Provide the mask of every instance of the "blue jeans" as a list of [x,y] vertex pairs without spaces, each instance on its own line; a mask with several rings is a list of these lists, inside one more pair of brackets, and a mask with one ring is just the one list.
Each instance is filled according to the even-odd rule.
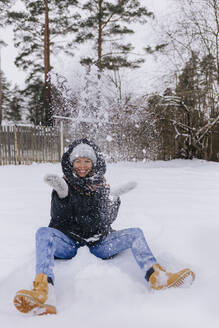
[[[102,241],[94,246],[88,246],[91,253],[99,258],[106,259],[130,248],[137,263],[144,272],[144,274],[157,262],[148,245],[141,229],[137,228],[130,228],[117,231],[113,231]],[[79,243],[74,241],[60,231],[56,229],[48,227],[40,227],[36,233],[36,274],[40,273],[44,273],[54,281],[54,275],[53,271],[54,261],[54,256],[63,259],[69,259],[75,256],[79,247],[81,247]]]

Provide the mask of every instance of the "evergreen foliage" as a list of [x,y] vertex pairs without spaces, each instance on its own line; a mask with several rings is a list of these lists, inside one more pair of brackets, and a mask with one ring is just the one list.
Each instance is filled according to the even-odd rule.
[[217,80],[216,65],[216,61],[214,57],[210,54],[201,58],[200,58],[196,52],[192,52],[190,59],[186,63],[184,68],[182,72],[178,78],[178,82],[176,88],[176,94],[191,111],[196,114],[193,119],[195,123],[197,120],[197,114],[200,118],[201,115],[205,117],[205,119],[213,117],[218,114],[217,95],[218,91]]
[[23,98],[21,92],[18,87],[19,86],[15,86],[10,92],[10,99],[11,100],[7,101],[7,106],[5,106],[4,118],[9,121],[12,122],[16,123],[22,120]]
[[11,85],[7,80],[5,75],[2,71],[1,74],[1,88],[2,96],[1,103],[2,115],[2,119],[6,118],[4,117],[5,113],[10,103],[11,87]]
[[16,122],[21,121],[22,117],[21,118],[22,112],[22,99],[21,92],[18,87],[19,86],[15,86],[13,89],[11,83],[7,81],[7,79],[4,73],[2,72],[1,78],[2,88],[2,119],[5,121]]
[[[20,11],[8,11],[8,23],[13,24],[14,34],[14,41],[15,47],[19,49],[19,53],[15,60],[15,64],[30,74],[29,76],[42,74],[44,67],[43,59],[44,47],[45,1],[43,0],[23,0],[24,10]],[[50,48],[52,54],[56,54],[60,51],[68,52],[68,54],[72,54],[72,43],[59,38],[66,36],[71,33],[77,31],[77,27],[75,21],[79,16],[71,9],[77,4],[77,0],[51,0],[49,3],[49,10],[50,16],[49,20],[50,26]]]
[[[72,9],[77,4],[77,0],[52,0],[47,2],[43,0],[23,0],[24,10],[19,11],[8,10],[8,23],[13,24],[14,32],[14,45],[18,48],[19,52],[15,60],[16,65],[29,73],[26,80],[27,87],[24,93],[30,97],[28,106],[29,116],[32,122],[48,125],[52,125],[52,119],[51,106],[49,73],[52,67],[50,64],[50,56],[61,51],[72,55],[72,43],[65,38],[69,34],[77,30],[75,21],[78,17]],[[44,71],[44,87],[41,83]],[[42,103],[42,94],[44,97],[44,106]],[[47,12],[47,4],[49,4],[49,9]],[[38,114],[33,112],[38,109]],[[31,92],[36,92],[36,94],[31,94]],[[46,14],[48,16],[46,22]]]
[[44,86],[44,82],[39,78],[34,78],[36,79],[33,79],[29,82],[27,87],[23,90],[22,95],[25,99],[27,99],[26,104],[27,110],[28,108],[27,118],[29,121],[35,125],[47,125],[46,116],[45,116],[44,95],[45,90]]
[[[49,117],[55,114],[78,120],[72,130],[78,129],[82,135],[90,133],[89,137],[99,134],[103,142],[107,131],[109,139],[116,141],[121,148],[117,159],[133,159],[156,158],[167,159],[178,156],[184,158],[205,157],[207,150],[207,138],[219,120],[219,105],[218,101],[219,87],[218,33],[219,29],[218,19],[219,11],[215,1],[205,0],[205,6],[210,12],[211,21],[204,17],[201,11],[201,2],[185,0],[184,18],[174,26],[175,32],[169,34],[169,39],[153,47],[142,45],[144,52],[140,56],[136,51],[131,37],[134,36],[136,24],[145,24],[147,20],[154,17],[152,12],[148,11],[139,0],[48,0],[22,0],[23,9],[15,12],[10,8],[14,1],[0,0],[0,28],[9,22],[14,27],[14,41],[19,53],[15,61],[17,66],[27,72],[26,87],[21,92],[16,85],[13,90],[3,74],[2,87],[3,92],[2,103],[4,119],[14,122],[20,121],[25,113],[27,119],[34,124],[48,125]],[[165,50],[170,59],[173,49],[183,58],[183,67],[176,66],[174,73],[177,76],[174,87],[172,81],[163,93],[155,92],[144,97],[139,97],[123,89],[122,72],[121,68],[132,69],[139,68],[144,61],[145,52],[151,54]],[[69,86],[64,76],[60,75],[51,74],[50,55],[52,64],[54,56],[61,51],[66,54],[73,56],[73,51],[86,43],[87,54],[80,60],[83,67],[80,72],[81,78],[79,85]],[[49,16],[46,24],[45,16],[47,2],[49,6]],[[44,101],[51,95],[51,107]],[[46,25],[48,25],[47,34],[47,45],[45,41]],[[45,62],[45,51],[47,47],[47,68]],[[192,14],[194,7],[194,22]]]
[[[219,108],[217,100],[218,91],[215,59],[212,55],[208,55],[201,58],[193,51],[190,58],[186,63],[181,73],[178,77],[178,82],[174,91],[170,88],[166,89],[163,95],[154,95],[148,98],[148,109],[154,113],[156,126],[161,134],[162,147],[166,152],[170,154],[172,149],[173,155],[188,159],[197,158],[204,158],[208,150],[208,145],[207,138],[219,121]],[[173,145],[174,137],[176,138],[177,145]],[[176,148],[174,154],[173,149]],[[162,155],[165,159],[165,154]]]
[[153,13],[148,11],[144,6],[141,6],[141,2],[136,0],[116,0],[112,1],[102,0],[88,0],[82,7],[83,15],[83,19],[80,20],[76,37],[75,42],[80,44],[89,41],[93,41],[93,47],[95,51],[95,55],[82,58],[81,63],[86,65],[95,64],[98,68],[100,73],[103,69],[112,70],[117,70],[122,67],[129,68],[137,68],[144,62],[144,58],[136,56],[134,53],[134,47],[130,42],[126,41],[128,35],[134,34],[134,30],[132,27],[132,23],[138,23],[145,24],[148,18],[153,17]]

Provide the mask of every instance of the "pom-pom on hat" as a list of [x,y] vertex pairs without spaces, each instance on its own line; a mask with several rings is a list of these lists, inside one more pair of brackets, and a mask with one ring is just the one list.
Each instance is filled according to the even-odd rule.
[[96,155],[92,147],[87,144],[83,143],[77,145],[73,150],[70,155],[70,162],[73,163],[76,158],[85,157],[91,159],[93,163],[93,165],[96,165],[96,161],[97,161]]

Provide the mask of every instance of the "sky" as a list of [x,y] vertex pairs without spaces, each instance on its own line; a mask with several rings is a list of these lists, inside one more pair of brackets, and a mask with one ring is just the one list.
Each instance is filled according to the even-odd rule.
[[[3,47],[1,50],[1,67],[7,78],[13,85],[17,84],[20,86],[24,86],[25,72],[15,66],[14,62],[17,52],[13,45],[13,33],[12,28],[8,28],[1,31],[1,38],[7,43],[7,47]],[[151,80],[156,79],[156,75],[163,65],[159,65],[154,57],[148,55],[146,62],[141,69],[130,73],[127,78],[129,81],[131,78],[139,91],[142,87],[142,83],[137,82],[144,80],[145,84],[149,86]],[[160,21],[164,20],[173,7],[174,0],[142,0],[142,5],[144,5],[150,10],[154,12],[157,20]],[[53,58],[52,64],[55,68],[56,72],[60,72],[66,76],[71,82],[75,73],[72,68],[77,66],[79,69],[79,65],[75,65],[74,61],[78,59],[77,54],[74,59],[64,56],[61,54]],[[142,25],[137,33],[136,33],[134,42],[136,46],[143,44],[147,45],[154,41],[154,32],[149,21],[143,30]],[[20,0],[16,0],[16,9],[22,8]]]

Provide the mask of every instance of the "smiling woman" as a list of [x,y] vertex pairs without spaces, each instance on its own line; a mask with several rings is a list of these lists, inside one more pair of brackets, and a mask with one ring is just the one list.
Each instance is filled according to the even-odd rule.
[[80,157],[76,159],[75,159],[73,163],[73,169],[79,177],[83,177],[87,176],[92,169],[93,164],[91,159],[88,158]]
[[48,227],[40,227],[36,233],[36,276],[33,290],[22,289],[17,292],[14,298],[14,304],[20,312],[40,315],[49,313],[56,314],[56,307],[54,295],[54,259],[70,259],[76,256],[79,248],[86,246],[93,255],[103,260],[111,259],[125,250],[131,249],[133,256],[143,275],[143,283],[148,285],[155,290],[181,286],[186,283],[191,284],[196,276],[190,269],[186,268],[175,273],[168,272],[157,262],[148,245],[142,230],[138,227],[121,229],[116,231],[111,226],[116,219],[120,205],[120,196],[123,192],[121,188],[119,193],[113,195],[110,191],[110,187],[105,181],[106,164],[99,147],[91,141],[84,139],[74,141],[63,155],[62,162],[63,178],[56,175],[47,175],[45,181],[53,188],[51,204],[51,219]]
[[96,165],[96,161],[97,159],[94,151],[92,147],[89,145],[85,143],[81,143],[74,148],[70,156],[70,162],[73,163],[73,174],[75,173],[80,177],[85,177],[91,172],[92,168]]

